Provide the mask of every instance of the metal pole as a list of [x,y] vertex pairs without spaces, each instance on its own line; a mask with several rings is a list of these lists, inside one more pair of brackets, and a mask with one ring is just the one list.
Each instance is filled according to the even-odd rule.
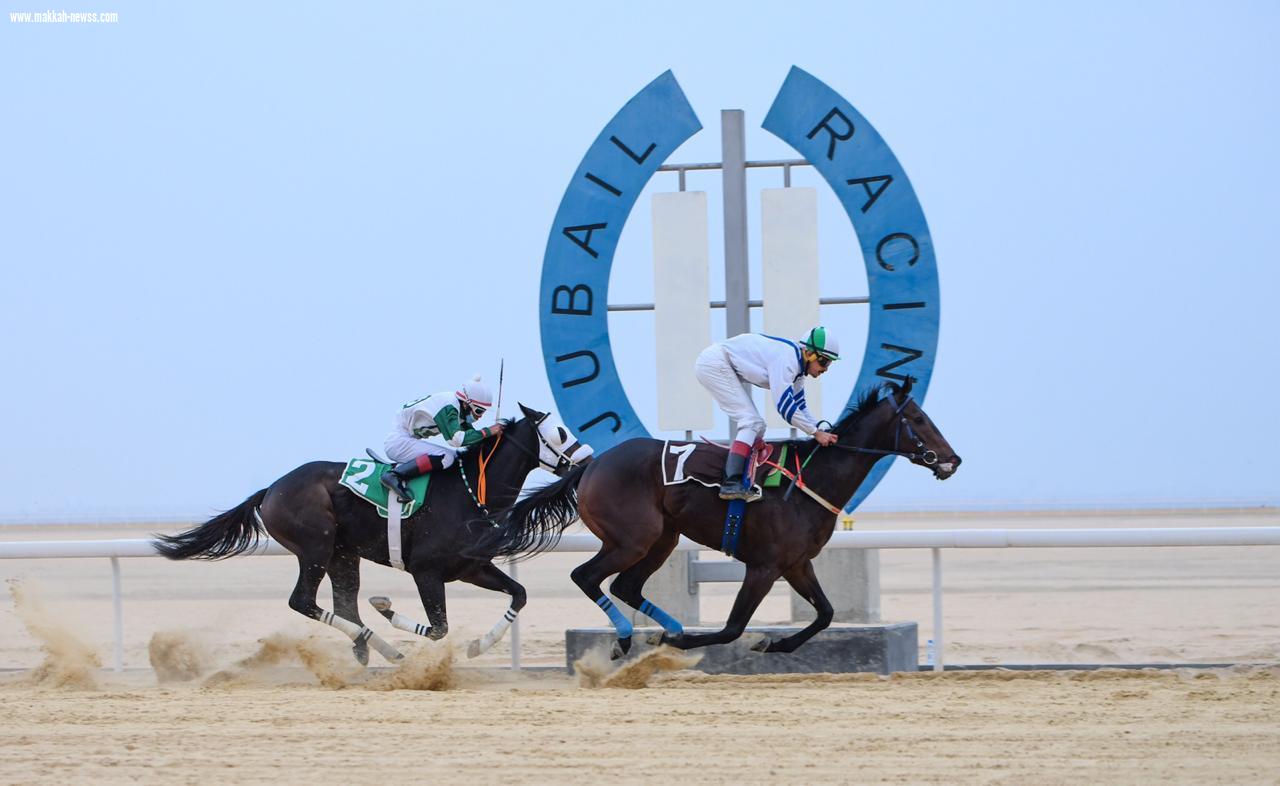
[[[520,621],[518,615],[512,624],[510,635],[511,643],[511,669],[514,671],[520,671],[520,649],[521,645],[520,638]],[[509,575],[513,581],[518,581],[518,570],[517,563],[511,562],[508,566],[508,571]]]
[[933,671],[943,671],[945,663],[945,650],[943,626],[942,593],[941,548],[932,548],[932,575],[933,617],[932,632],[934,641],[935,655]]
[[[722,164],[726,329],[726,338],[749,332],[750,326],[747,233],[745,130],[744,112],[740,110],[722,110]],[[736,423],[730,418],[728,439],[733,440],[736,432]],[[744,384],[749,396],[751,391]]]
[[726,320],[726,335],[730,337],[750,331],[747,238],[746,170],[745,163],[745,123],[743,110],[722,110],[722,155]]
[[113,584],[114,645],[114,672],[123,672],[123,630],[122,607],[121,575],[118,557],[111,557]]

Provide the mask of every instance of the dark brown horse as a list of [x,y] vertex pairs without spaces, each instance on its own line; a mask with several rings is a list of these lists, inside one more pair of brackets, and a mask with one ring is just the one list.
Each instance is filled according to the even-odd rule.
[[[156,551],[172,559],[222,559],[253,549],[264,531],[298,557],[299,576],[288,605],[295,611],[341,630],[354,641],[353,652],[360,663],[367,663],[370,644],[391,662],[401,660],[401,654],[362,623],[358,608],[360,559],[390,565],[387,522],[374,507],[340,483],[346,463],[317,461],[301,465],[232,509],[187,532],[155,539]],[[489,457],[486,466],[487,507],[500,511],[514,503],[527,474],[540,465],[564,477],[575,462],[587,459],[591,452],[552,417],[520,405],[525,417],[506,423],[505,431],[462,453],[453,467],[433,473],[424,506],[401,523],[404,566],[416,583],[430,626],[421,625],[394,611],[386,597],[369,600],[396,628],[436,640],[448,631],[444,584],[458,580],[512,596],[509,610],[487,635],[470,643],[468,654],[474,657],[499,640],[526,602],[526,590],[492,563],[493,554],[477,553],[474,521],[484,513],[476,497],[481,456]],[[327,572],[332,582],[334,613],[320,608],[316,602],[318,587]]]
[[[664,485],[661,470],[663,441],[637,438],[621,444],[515,504],[488,537],[485,551],[512,557],[549,548],[576,514],[603,543],[599,553],[571,573],[575,584],[609,615],[617,633],[615,658],[630,649],[632,624],[601,591],[601,582],[618,573],[609,590],[615,596],[663,626],[662,642],[684,649],[728,642],[739,637],[762,599],[781,576],[818,611],[816,620],[787,638],[759,642],[753,649],[765,652],[791,652],[831,623],[833,611],[818,582],[811,562],[832,536],[837,515],[807,495],[786,493],[785,488],[767,489],[763,499],[747,506],[745,522],[735,556],[746,564],[745,577],[725,627],[714,634],[685,634],[680,623],[642,596],[643,583],[670,556],[681,535],[710,548],[720,548],[728,504],[714,490],[695,483]],[[839,504],[851,497],[879,458],[897,454],[932,471],[940,481],[953,475],[961,460],[910,395],[911,381],[902,386],[887,383],[863,395],[856,408],[832,428],[840,440],[832,447],[819,449],[812,439],[790,445],[803,457],[816,450],[803,472],[803,481],[819,496]]]

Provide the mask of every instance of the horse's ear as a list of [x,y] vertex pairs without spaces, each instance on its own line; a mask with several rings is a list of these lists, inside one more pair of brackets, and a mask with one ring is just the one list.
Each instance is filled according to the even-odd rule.
[[907,375],[905,380],[901,387],[901,391],[904,396],[910,395],[910,393],[915,379],[912,375]]
[[522,403],[518,403],[518,405],[525,417],[534,421],[538,421],[545,415],[543,413],[528,407]]

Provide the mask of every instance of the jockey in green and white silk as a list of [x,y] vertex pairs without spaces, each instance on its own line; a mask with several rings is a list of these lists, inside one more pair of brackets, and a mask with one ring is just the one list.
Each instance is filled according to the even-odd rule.
[[[385,440],[384,447],[395,466],[382,475],[381,482],[404,502],[410,501],[411,495],[405,484],[408,479],[451,466],[455,460],[457,448],[471,446],[503,430],[499,424],[478,430],[472,424],[483,416],[492,403],[492,394],[478,375],[456,390],[437,393],[405,405],[396,416],[394,429]],[[438,435],[446,444],[427,441]]]
[[744,382],[770,391],[779,414],[787,423],[825,445],[836,442],[836,435],[818,429],[818,421],[809,411],[805,402],[804,381],[806,376],[819,377],[838,356],[838,341],[823,327],[815,327],[799,342],[762,334],[742,334],[712,345],[700,353],[695,364],[695,376],[709,391],[725,413],[737,422],[738,430],[730,449],[720,490],[720,498],[753,500],[758,498],[743,477],[752,448],[765,432],[766,424],[743,386]]

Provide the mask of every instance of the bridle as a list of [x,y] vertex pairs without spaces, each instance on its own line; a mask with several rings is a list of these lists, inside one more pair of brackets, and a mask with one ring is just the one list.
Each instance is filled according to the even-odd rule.
[[[574,438],[568,450],[562,451],[551,445],[543,435],[540,426],[548,418],[550,413],[545,413],[536,421],[532,421],[540,443],[557,458],[557,462],[553,465],[542,458],[541,451],[533,451],[515,440],[510,440],[510,444],[514,446],[527,456],[532,457],[541,466],[560,476],[571,467],[590,457],[592,452],[587,445]],[[489,517],[490,511],[473,488],[467,476],[464,463],[460,460],[457,464],[465,488],[483,515]],[[575,460],[574,455],[583,447],[588,447],[586,454]],[[483,469],[480,480],[483,487]]]
[[552,464],[543,458],[541,451],[532,451],[523,445],[515,441],[511,443],[527,455],[535,459],[540,467],[547,469],[558,476],[562,476],[569,469],[591,455],[590,449],[585,455],[575,459],[575,455],[586,445],[570,435],[572,441],[567,449],[562,450],[552,445],[542,433],[541,427],[551,413],[544,413],[541,418],[533,422],[535,432],[541,445],[557,458],[556,463]]
[[[912,395],[907,395],[901,403],[896,406],[891,417],[898,417],[899,425],[895,430],[893,448],[889,450],[877,449],[835,443],[834,446],[847,451],[879,455],[896,455],[905,457],[914,462],[918,460],[925,466],[932,466],[938,462],[938,454],[931,449],[925,449],[925,444],[911,425],[909,420],[904,413],[906,406],[913,401]],[[917,452],[912,452],[899,449],[902,434],[904,426],[908,437],[915,445]]]

